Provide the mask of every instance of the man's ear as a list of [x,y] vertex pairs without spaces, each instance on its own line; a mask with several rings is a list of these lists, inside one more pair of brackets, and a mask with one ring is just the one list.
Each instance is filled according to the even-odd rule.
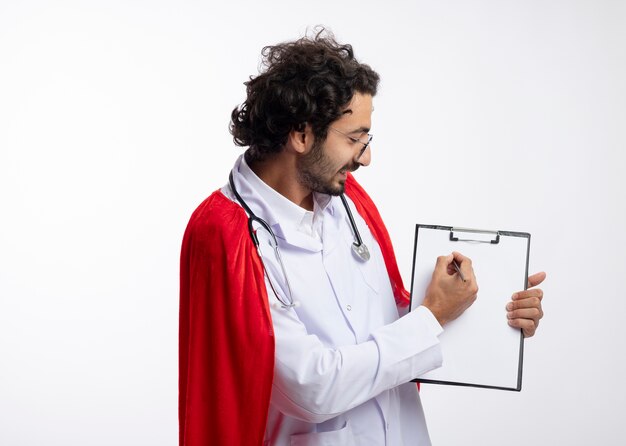
[[301,154],[306,153],[313,143],[314,139],[313,133],[310,125],[302,123],[297,127],[291,130],[288,136],[288,145],[292,147],[295,151]]

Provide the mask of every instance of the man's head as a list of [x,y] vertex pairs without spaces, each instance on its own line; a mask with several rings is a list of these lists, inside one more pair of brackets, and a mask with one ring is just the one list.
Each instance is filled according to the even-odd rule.
[[[349,128],[349,118],[358,114],[358,110],[367,110],[371,115],[371,99],[376,93],[379,77],[368,65],[362,64],[355,59],[351,45],[338,44],[332,35],[322,30],[314,36],[263,48],[262,73],[246,82],[248,99],[240,106],[232,111],[231,132],[237,145],[250,147],[245,154],[248,162],[262,161],[282,151],[292,132],[310,131],[315,140],[314,149],[299,161],[301,180],[308,183],[318,181],[341,157],[331,161],[322,149],[329,133],[336,137],[350,138],[367,139],[367,130],[357,135],[354,128]],[[358,167],[351,161],[347,161],[338,168],[347,171]],[[326,193],[341,193],[334,185]],[[337,132],[351,131],[347,136]],[[312,190],[322,191],[316,186]]]

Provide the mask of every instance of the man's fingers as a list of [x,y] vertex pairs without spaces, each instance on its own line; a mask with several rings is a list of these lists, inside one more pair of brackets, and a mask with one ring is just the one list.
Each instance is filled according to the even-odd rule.
[[536,298],[541,301],[543,297],[543,290],[536,288],[526,290],[514,293],[511,298],[513,302],[520,301],[531,298]]
[[512,301],[508,303],[506,307],[507,311],[508,324],[512,327],[521,329],[523,333],[524,337],[530,337],[534,335],[540,320],[543,316],[541,301],[543,297],[543,292],[540,288],[532,288],[537,286],[545,280],[546,276],[546,272],[539,272],[528,277],[528,285],[529,289],[514,293],[512,297]]
[[528,277],[528,284],[529,288],[532,287],[536,286],[540,284],[544,281],[546,277],[546,273],[544,272],[539,272]]
[[471,259],[458,252],[454,251],[451,255],[453,256],[454,260],[456,260],[459,265],[461,265],[466,262],[471,266]]
[[506,311],[514,311],[519,309],[534,308],[541,308],[541,302],[540,298],[536,297],[531,297],[519,300],[515,300],[510,302],[506,305]]
[[532,319],[527,319],[519,318],[517,319],[509,319],[508,324],[512,327],[522,329],[524,337],[530,337],[534,335],[538,324],[538,322],[536,322]]
[[435,270],[437,270],[441,272],[443,271],[447,271],[449,266],[451,265],[454,258],[453,257],[451,253],[450,255],[444,256],[439,256],[436,261]]
[[530,319],[534,320],[537,326],[539,320],[542,318],[543,314],[542,309],[534,307],[532,308],[526,308],[514,310],[507,313],[507,319]]
[[473,277],[473,272],[472,263],[471,259],[465,256],[460,253],[455,251],[452,255],[459,266],[459,268],[464,277],[468,280]]

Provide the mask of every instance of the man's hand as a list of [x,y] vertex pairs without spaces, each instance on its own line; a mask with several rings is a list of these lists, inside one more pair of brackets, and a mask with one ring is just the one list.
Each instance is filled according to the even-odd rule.
[[541,303],[543,296],[543,291],[538,288],[532,288],[542,283],[546,277],[546,272],[540,272],[528,277],[528,281],[529,289],[514,293],[512,297],[512,301],[508,303],[506,307],[509,326],[522,329],[524,337],[530,337],[534,335],[540,320],[543,316],[542,304]]
[[[426,295],[422,304],[430,310],[442,326],[446,323],[455,319],[459,316],[475,301],[478,288],[470,259],[454,251],[451,255],[438,257],[431,281],[426,291]],[[454,261],[459,265],[460,273],[455,270]]]

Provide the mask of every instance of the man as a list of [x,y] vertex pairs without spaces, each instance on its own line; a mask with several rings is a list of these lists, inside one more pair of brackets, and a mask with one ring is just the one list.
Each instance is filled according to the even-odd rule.
[[[422,306],[404,316],[408,302],[386,229],[372,201],[349,173],[370,163],[372,99],[376,93],[379,77],[370,67],[355,60],[351,46],[338,44],[332,36],[320,31],[316,36],[265,48],[263,73],[247,82],[247,100],[232,113],[231,131],[237,145],[249,147],[233,168],[229,184],[203,202],[193,214],[185,234],[181,257],[180,361],[180,444],[189,446],[221,444],[230,445],[377,445],[430,444],[417,388],[410,380],[441,365],[442,353],[437,339],[446,323],[456,318],[473,303],[478,289],[470,260],[458,252],[438,257]],[[509,305],[509,324],[532,336],[542,315],[540,289],[520,291]],[[531,287],[542,282],[544,273],[529,277]],[[466,281],[455,271],[455,261]]]

